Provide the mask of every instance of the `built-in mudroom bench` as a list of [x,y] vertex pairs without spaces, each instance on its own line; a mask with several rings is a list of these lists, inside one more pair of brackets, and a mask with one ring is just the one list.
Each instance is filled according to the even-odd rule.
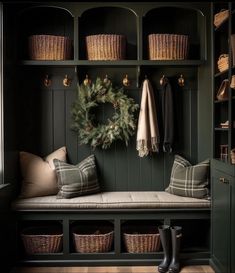
[[[182,263],[189,264],[207,264],[210,256],[210,244],[208,238],[210,231],[210,201],[184,197],[174,196],[166,192],[155,192],[157,191],[143,192],[106,192],[89,196],[80,197],[69,199],[58,199],[54,196],[37,197],[25,199],[17,200],[12,204],[17,220],[17,229],[18,239],[22,228],[34,225],[33,221],[43,227],[47,224],[53,223],[59,225],[63,234],[63,246],[60,253],[25,255],[20,240],[18,246],[20,257],[20,261],[32,265],[54,265],[58,264],[65,265],[86,265],[88,261],[93,265],[157,265],[163,257],[162,251],[147,253],[128,253],[124,244],[124,234],[126,226],[131,226],[135,232],[141,231],[142,226],[156,226],[164,224],[169,225],[179,225],[183,227],[182,246],[180,257]],[[97,223],[104,226],[109,222],[113,226],[114,236],[114,243],[110,251],[106,253],[76,253],[73,238],[73,230],[72,226],[76,223],[78,227],[85,224],[87,230]],[[208,227],[199,230],[198,226]]]
[[[171,235],[179,229],[177,250],[181,264],[202,265],[211,264],[217,273],[234,273],[234,237],[235,117],[235,38],[235,4],[231,2],[132,2],[33,1],[5,1],[0,2],[0,145],[0,195],[7,205],[0,202],[0,211],[8,222],[0,237],[4,243],[10,236],[8,255],[13,258],[11,267],[21,265],[39,266],[74,265],[90,266],[101,265],[160,265],[166,253],[161,230],[167,227]],[[223,234],[222,218],[226,224],[226,235]],[[92,235],[96,243],[89,243]],[[103,246],[100,238],[106,242]]]

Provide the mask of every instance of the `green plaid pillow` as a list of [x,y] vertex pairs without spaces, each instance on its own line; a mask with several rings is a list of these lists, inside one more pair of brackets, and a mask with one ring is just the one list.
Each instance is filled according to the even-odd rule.
[[165,191],[169,193],[177,195],[186,197],[203,198],[207,198],[209,195],[209,191],[208,187],[209,183],[209,160],[206,160],[193,166],[190,163],[190,162],[178,155],[176,155],[172,168],[171,174],[170,183],[168,187]]
[[94,155],[91,155],[78,164],[76,165],[72,165],[56,159],[53,160],[58,179],[58,183],[59,191],[56,198],[69,198],[96,193],[100,191],[100,187],[98,183],[96,168]]

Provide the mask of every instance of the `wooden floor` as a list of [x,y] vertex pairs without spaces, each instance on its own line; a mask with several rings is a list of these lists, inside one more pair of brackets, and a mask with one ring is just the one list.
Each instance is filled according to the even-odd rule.
[[[158,272],[157,267],[149,266],[144,266],[146,267],[141,266],[133,267],[122,266],[120,267],[29,267],[19,268],[15,269],[12,273],[154,273]],[[210,266],[203,265],[205,266],[186,266],[182,268],[180,272],[183,273],[214,273],[214,272]]]

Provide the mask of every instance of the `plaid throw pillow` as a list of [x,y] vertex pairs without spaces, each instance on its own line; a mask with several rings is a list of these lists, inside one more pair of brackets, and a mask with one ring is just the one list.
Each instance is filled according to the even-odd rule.
[[169,193],[177,195],[186,197],[203,198],[207,198],[209,195],[209,191],[208,187],[209,181],[209,160],[206,160],[193,166],[185,159],[176,154],[171,173],[170,183],[168,187],[165,191]]
[[98,182],[96,170],[95,159],[94,155],[91,155],[78,164],[76,165],[72,165],[61,161],[57,159],[53,160],[58,179],[59,194],[57,194],[57,198],[69,198],[96,193],[100,191],[100,188]]

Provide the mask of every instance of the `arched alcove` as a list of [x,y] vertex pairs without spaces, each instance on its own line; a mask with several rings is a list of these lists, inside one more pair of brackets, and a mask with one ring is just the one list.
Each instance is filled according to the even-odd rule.
[[203,18],[204,18],[203,14],[199,10],[174,7],[159,7],[151,10],[144,15],[143,22],[143,53],[144,59],[148,59],[148,35],[153,33],[157,33],[161,34],[165,33],[170,34],[180,34],[189,36],[189,54],[188,59],[203,59],[205,48],[204,44],[205,42],[205,27]]
[[64,9],[58,7],[46,6],[41,6],[39,7],[34,7],[26,10],[21,13],[19,19],[19,41],[21,41],[20,48],[20,57],[24,59],[28,59],[28,37],[31,35],[51,35],[66,36],[73,40],[73,18],[70,12]]
[[86,59],[85,42],[85,38],[87,35],[102,34],[121,34],[126,36],[127,46],[126,59],[137,59],[137,24],[136,15],[130,10],[125,8],[115,7],[99,7],[90,9],[84,12],[80,18],[79,23],[79,35],[80,51],[79,53],[80,59]]

